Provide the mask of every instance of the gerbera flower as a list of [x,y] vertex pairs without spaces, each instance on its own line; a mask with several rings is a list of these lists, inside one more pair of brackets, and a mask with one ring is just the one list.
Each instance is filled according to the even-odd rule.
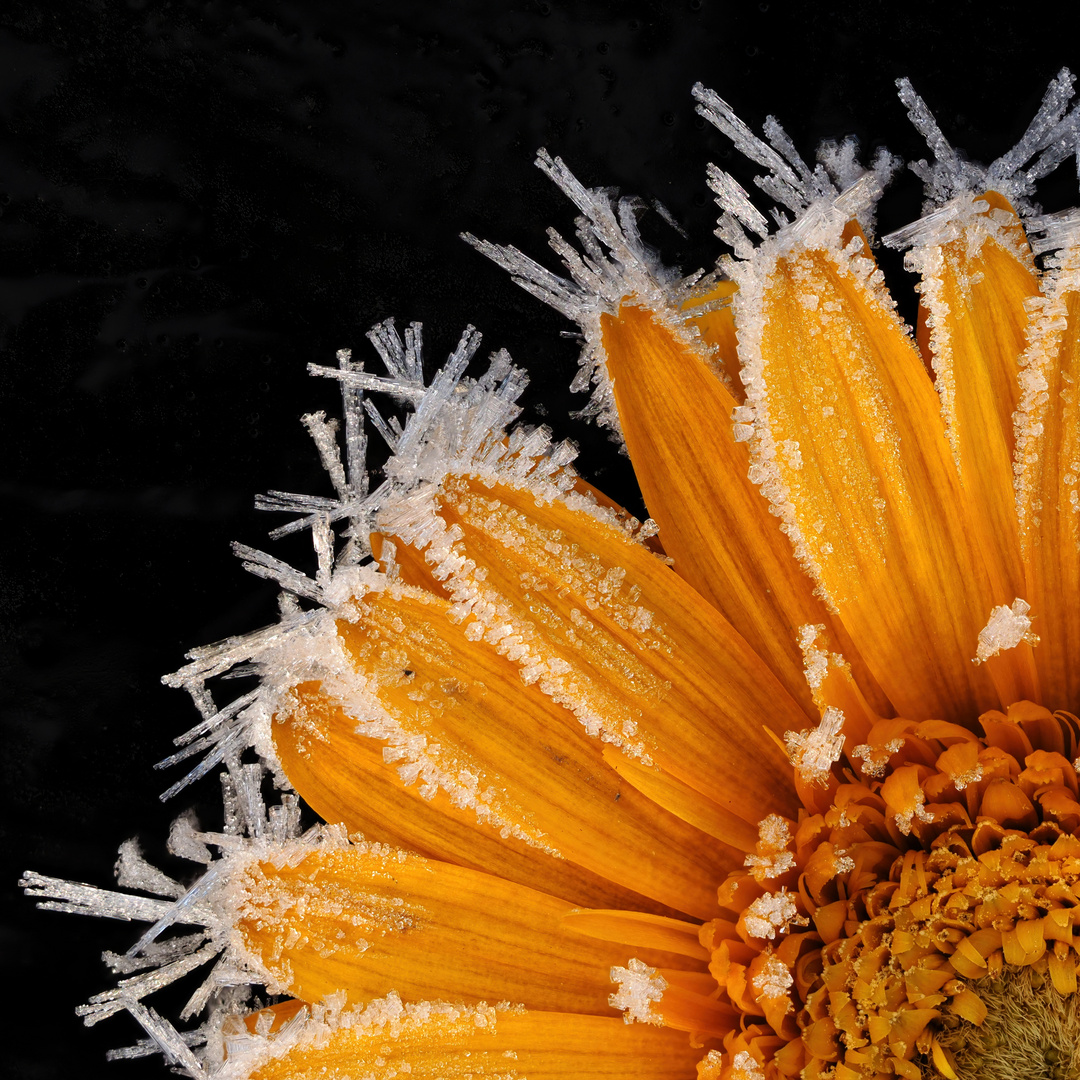
[[[295,515],[278,533],[310,529],[319,565],[312,577],[263,552],[237,546],[247,568],[282,585],[280,623],[197,651],[170,682],[188,688],[203,716],[167,764],[205,754],[170,794],[224,763],[225,830],[211,834],[180,818],[169,848],[206,866],[190,888],[150,867],[131,843],[120,850],[119,881],[156,899],[27,875],[25,886],[46,905],[151,923],[127,954],[106,956],[124,980],[84,1008],[88,1023],[126,1009],[160,1050],[195,1077],[602,1076],[732,1078],[1074,1076],[1079,1068],[1075,925],[1080,907],[1080,693],[1075,668],[1080,485],[1077,319],[1080,315],[1080,216],[1042,217],[1030,200],[1037,180],[1076,150],[1078,111],[1066,112],[1074,80],[1063,71],[1020,144],[986,169],[956,153],[906,82],[900,94],[935,158],[914,166],[928,188],[924,217],[889,237],[921,279],[918,328],[899,320],[868,243],[876,201],[897,163],[883,153],[865,170],[851,142],[823,146],[811,167],[772,119],[760,141],[713,92],[697,87],[698,110],[767,171],[757,183],[778,204],[772,226],[731,175],[711,169],[728,256],[714,274],[682,278],[662,267],[637,234],[638,203],[586,188],[543,150],[538,163],[578,206],[580,250],[550,234],[571,277],[559,278],[516,250],[468,239],[577,324],[584,340],[580,386],[631,457],[652,519],[639,523],[576,476],[573,448],[517,421],[524,376],[499,352],[479,379],[463,374],[480,341],[472,327],[434,379],[425,382],[419,327],[377,326],[370,336],[387,374],[371,374],[347,351],[316,373],[342,383],[345,430],[319,413],[305,418],[333,484],[333,498],[271,492],[259,505]],[[210,1018],[183,1035],[143,1000],[208,961],[215,965],[182,1014]],[[210,688],[222,675],[257,673],[259,687],[220,706]],[[364,415],[389,448],[379,485],[370,488]],[[302,831],[298,794],[327,823]],[[287,793],[267,808],[264,766]],[[407,415],[375,407],[371,395],[389,395]],[[250,1003],[251,983],[281,1000]]]

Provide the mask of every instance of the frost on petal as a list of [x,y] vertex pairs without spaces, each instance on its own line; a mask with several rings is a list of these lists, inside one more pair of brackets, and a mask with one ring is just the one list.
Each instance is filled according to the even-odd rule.
[[773,814],[763,819],[759,824],[759,839],[754,853],[746,856],[744,863],[751,871],[752,876],[760,883],[776,878],[795,867],[795,856],[787,849],[791,839],[791,832],[789,822],[779,815]]
[[759,972],[752,979],[753,988],[759,998],[770,999],[777,999],[786,996],[793,984],[794,980],[787,966],[772,953],[766,959]]
[[[769,116],[764,125],[765,140],[759,139],[722,98],[699,83],[693,88],[697,112],[729,138],[742,155],[767,169],[767,174],[754,177],[754,184],[777,203],[771,214],[782,227],[790,223],[789,213],[795,215],[796,228],[812,206],[830,206],[847,219],[856,219],[868,235],[873,232],[875,206],[888,182],[902,163],[882,148],[875,156],[868,170],[858,163],[858,143],[852,136],[840,142],[826,141],[817,149],[817,163],[811,167],[799,154],[792,139],[776,119]],[[716,234],[733,248],[738,259],[748,258],[754,253],[750,232],[763,239],[768,233],[766,220],[753,205],[744,189],[729,175],[710,163],[707,178],[722,212]]]
[[799,629],[798,643],[804,657],[804,672],[806,680],[811,689],[815,691],[819,689],[828,672],[829,657],[827,651],[817,646],[817,639],[826,632],[824,624],[817,625],[807,624]]
[[738,1051],[732,1061],[732,1080],[764,1080],[765,1074],[756,1060],[748,1051]]
[[683,279],[678,272],[664,266],[655,252],[642,241],[636,221],[646,206],[641,200],[627,197],[616,200],[608,189],[585,187],[560,159],[539,150],[535,164],[563,191],[581,213],[576,223],[580,251],[553,229],[548,231],[550,246],[561,259],[569,277],[561,278],[511,246],[493,244],[464,233],[463,239],[510,274],[515,283],[577,324],[584,339],[578,374],[570,388],[580,392],[593,385],[590,403],[579,415],[594,418],[622,443],[621,429],[599,323],[602,315],[617,315],[625,299],[649,308],[681,339],[692,343],[697,337],[691,321],[680,314],[680,305],[702,278],[701,270]]
[[823,784],[827,783],[833,764],[840,760],[843,750],[843,735],[844,713],[838,708],[830,707],[825,710],[817,727],[809,732],[788,731],[784,736],[790,761],[802,778],[808,782]]
[[[201,833],[190,818],[179,819],[169,849],[208,866],[188,889],[146,862],[132,841],[122,844],[116,870],[120,885],[156,894],[156,899],[26,873],[20,883],[41,908],[151,924],[125,953],[106,952],[103,958],[115,974],[123,976],[114,987],[97,994],[75,1011],[88,1026],[125,1011],[141,1026],[148,1037],[133,1046],[111,1052],[110,1058],[136,1058],[159,1052],[194,1078],[207,1076],[203,1061],[193,1050],[207,1041],[206,1026],[182,1032],[143,1001],[146,997],[181,980],[201,967],[214,963],[181,1012],[180,1019],[185,1021],[208,1008],[243,1007],[252,986],[269,984],[267,973],[232,934],[236,907],[232,885],[238,869],[258,859],[288,859],[290,855],[344,842],[337,829],[329,826],[313,829],[301,840],[296,796],[285,795],[281,804],[267,808],[257,790],[263,772],[259,765],[248,765],[244,774],[222,776],[226,807],[226,832]],[[221,856],[213,860],[208,846],[218,847]],[[177,928],[194,926],[195,932],[177,933]],[[238,803],[247,803],[246,810],[237,810]]]
[[1014,648],[1022,642],[1032,645],[1037,644],[1039,639],[1031,630],[1032,619],[1029,615],[1030,605],[1018,596],[1010,607],[1001,605],[994,608],[986,625],[978,634],[977,652],[972,662],[980,664],[1001,652]]
[[1074,76],[1064,67],[1049,85],[1039,109],[1019,142],[988,167],[972,161],[949,143],[925,101],[917,94],[909,80],[903,77],[897,81],[900,99],[908,109],[909,119],[924,138],[934,158],[932,164],[924,160],[911,163],[910,168],[923,180],[926,187],[926,209],[929,214],[958,195],[978,191],[995,190],[1014,203],[1023,214],[1035,210],[1028,198],[1034,193],[1034,182],[1050,172],[1075,152],[1078,109],[1067,112],[1073,93]]
[[662,1016],[652,1008],[660,1002],[668,986],[667,982],[656,970],[635,958],[631,958],[626,967],[612,967],[610,973],[611,981],[618,985],[618,990],[609,996],[609,1005],[623,1012],[624,1022],[629,1023],[637,1022],[662,1026],[664,1022]]
[[880,745],[862,744],[855,746],[852,752],[853,757],[863,760],[862,771],[865,775],[872,777],[880,777],[884,775],[890,758],[901,750],[905,742],[903,738],[898,737]]
[[807,920],[799,915],[793,895],[788,893],[785,888],[776,893],[767,893],[752,902],[745,910],[742,921],[747,933],[752,937],[773,940],[778,933],[783,934],[793,926],[806,925]]

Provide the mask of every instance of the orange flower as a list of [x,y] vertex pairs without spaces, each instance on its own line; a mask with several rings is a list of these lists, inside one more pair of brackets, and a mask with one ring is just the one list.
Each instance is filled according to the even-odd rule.
[[[1038,217],[1032,183],[1076,149],[1077,112],[1066,114],[1073,78],[1062,72],[1020,145],[986,169],[963,160],[906,82],[900,94],[936,157],[915,167],[928,186],[926,215],[883,242],[902,248],[921,281],[918,329],[902,324],[871,254],[872,211],[895,164],[885,154],[864,171],[851,143],[825,145],[811,168],[774,120],[759,141],[712,91],[696,88],[699,111],[769,172],[757,182],[782,207],[773,230],[732,176],[710,169],[730,256],[713,276],[678,280],[639,241],[632,204],[586,188],[543,151],[538,162],[578,206],[582,254],[552,233],[571,278],[562,280],[514,250],[468,239],[578,324],[586,340],[580,384],[595,386],[590,410],[624,442],[653,519],[638,523],[573,473],[573,449],[516,422],[523,377],[500,352],[480,379],[463,376],[480,338],[471,328],[431,384],[424,383],[419,329],[379,325],[370,335],[388,374],[372,376],[343,351],[337,368],[314,370],[343,384],[346,459],[325,416],[306,417],[336,490],[333,498],[272,494],[261,505],[300,515],[277,532],[311,528],[319,565],[312,578],[264,553],[237,548],[247,567],[283,586],[280,624],[197,652],[170,682],[189,688],[204,715],[173,759],[207,753],[185,782],[225,762],[226,830],[209,834],[181,818],[170,845],[208,869],[187,889],[122,849],[119,881],[163,899],[114,894],[28,874],[27,890],[56,906],[152,923],[114,969],[129,977],[85,1008],[88,1023],[126,1008],[172,1060],[197,1077],[618,1077],[750,1080],[1077,1075],[1080,893],[1080,613],[1080,398],[1080,217]],[[143,1003],[144,996],[217,956],[217,964],[184,1013],[210,1018],[186,1038]],[[206,684],[236,669],[261,675],[260,687],[219,708]],[[380,484],[368,487],[363,413],[390,446]],[[256,1010],[235,987],[257,983],[284,1000]],[[363,394],[386,393],[409,408],[407,419],[379,412]],[[288,793],[268,811],[261,790],[266,765]],[[297,795],[326,821],[303,832]]]

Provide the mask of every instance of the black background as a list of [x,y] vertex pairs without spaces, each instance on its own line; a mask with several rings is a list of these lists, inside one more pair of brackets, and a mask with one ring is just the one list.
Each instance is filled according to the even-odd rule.
[[[456,239],[462,229],[542,255],[547,224],[570,230],[573,213],[531,163],[539,145],[561,155],[584,181],[660,199],[691,234],[687,241],[654,218],[644,226],[669,261],[690,270],[715,260],[714,209],[703,179],[708,159],[752,177],[694,114],[689,89],[698,78],[722,93],[754,127],[775,111],[808,155],[820,138],[855,132],[869,149],[882,142],[908,158],[924,153],[894,95],[893,80],[909,74],[955,142],[987,161],[1016,141],[1055,71],[1072,61],[1053,18],[1065,5],[951,5],[805,4],[672,0],[650,4],[527,2],[488,4],[171,1],[7,3],[0,6],[0,372],[3,515],[0,585],[4,877],[0,880],[6,1016],[4,1063],[16,1077],[107,1076],[122,1080],[163,1075],[159,1059],[106,1066],[102,1053],[141,1034],[126,1017],[85,1032],[71,1010],[110,981],[97,953],[130,944],[132,928],[36,911],[14,888],[24,867],[108,886],[117,844],[137,833],[157,858],[169,820],[199,797],[213,806],[213,782],[163,808],[155,796],[174,779],[149,769],[196,716],[183,695],[158,685],[190,647],[263,624],[274,616],[273,588],[244,575],[227,550],[232,538],[260,546],[271,521],[251,510],[252,495],[269,488],[328,493],[298,415],[337,404],[334,385],[305,376],[306,362],[332,363],[336,347],[369,350],[362,333],[385,316],[425,321],[430,361],[441,360],[470,321],[534,375],[527,401],[583,447],[582,471],[629,504],[635,501],[629,469],[600,434],[567,417],[577,346],[557,335],[568,327]],[[919,184],[909,177],[887,198],[882,217],[893,228],[918,213]],[[911,287],[894,259],[885,263],[897,288]],[[284,544],[274,553],[301,562],[303,546]]]

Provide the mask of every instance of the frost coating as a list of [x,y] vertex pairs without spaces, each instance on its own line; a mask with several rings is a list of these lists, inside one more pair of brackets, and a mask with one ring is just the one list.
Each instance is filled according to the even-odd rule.
[[[179,1016],[186,1021],[210,1007],[212,1018],[221,1010],[240,1008],[256,984],[273,988],[274,981],[244,946],[235,927],[236,881],[251,864],[263,859],[282,865],[327,845],[338,846],[348,843],[339,827],[317,827],[301,837],[297,797],[285,794],[279,804],[267,807],[257,789],[263,770],[256,764],[242,773],[239,787],[228,772],[221,775],[226,811],[225,831],[217,834],[194,831],[189,821],[178,823],[182,842],[198,856],[214,845],[220,854],[188,889],[144,861],[131,840],[121,846],[116,876],[123,886],[157,894],[159,900],[96,888],[27,872],[19,883],[42,908],[152,924],[124,954],[106,952],[103,958],[115,974],[123,976],[116,987],[96,995],[76,1011],[88,1026],[126,1010],[143,1028],[149,1040],[112,1054],[121,1058],[138,1057],[158,1051],[197,1080],[207,1076],[207,1063],[192,1050],[208,1041],[208,1025],[182,1033],[145,1003],[144,998],[209,963],[216,961]],[[175,934],[176,927],[197,926],[196,932]]]
[[[1013,419],[1016,444],[1014,459],[1014,486],[1021,541],[1026,553],[1038,540],[1043,514],[1053,512],[1054,506],[1043,506],[1040,490],[1042,464],[1039,451],[1046,423],[1053,410],[1062,410],[1064,416],[1074,415],[1077,408],[1077,389],[1071,381],[1062,380],[1057,367],[1067,323],[1067,298],[1080,290],[1080,236],[1065,234],[1054,239],[1070,246],[1050,259],[1048,273],[1044,276],[1042,293],[1028,307],[1027,346],[1020,359],[1020,400]],[[1062,477],[1066,490],[1060,493],[1058,506],[1074,516],[1080,513],[1080,460],[1074,454],[1071,460],[1062,461]],[[1052,386],[1060,389],[1055,400],[1050,392]]]
[[[899,167],[900,161],[881,148],[868,171],[857,163],[857,143],[852,137],[841,143],[825,142],[818,150],[816,165],[809,167],[776,117],[768,117],[763,128],[767,141],[760,140],[719,95],[698,83],[693,88],[697,112],[727,136],[742,155],[769,170],[767,175],[754,177],[757,186],[798,219],[812,206],[820,202],[834,203],[847,218],[855,217],[869,234],[873,232],[874,206],[888,182]],[[708,180],[723,212],[716,233],[743,259],[753,256],[754,244],[744,230],[748,229],[762,240],[768,236],[768,223],[735,179],[714,165],[708,166]],[[793,221],[785,211],[773,208],[773,217],[781,229]]]
[[793,984],[794,980],[787,966],[774,955],[770,954],[759,972],[752,978],[752,985],[759,998],[776,999],[784,997]]
[[609,1005],[623,1013],[624,1022],[628,1024],[635,1022],[664,1026],[663,1016],[653,1009],[661,1000],[668,986],[667,981],[653,968],[633,957],[625,967],[616,966],[611,968],[610,975],[612,981],[620,988],[609,996]]
[[977,652],[972,662],[980,664],[1001,652],[1014,648],[1023,642],[1033,646],[1038,643],[1038,638],[1031,630],[1032,620],[1029,615],[1030,605],[1019,597],[1014,599],[1012,606],[1001,605],[993,609],[986,625],[978,634]]
[[884,776],[887,769],[890,758],[901,750],[905,742],[904,738],[896,738],[880,745],[861,744],[854,747],[852,751],[853,757],[863,760],[862,771],[866,776],[875,777]]
[[[396,579],[392,558],[384,574],[371,560],[369,535],[390,506],[401,535],[426,540],[446,529],[430,510],[431,495],[450,475],[469,475],[488,485],[501,482],[525,486],[539,501],[561,498],[582,511],[645,537],[649,529],[621,520],[589,498],[567,492],[577,479],[569,466],[577,451],[570,443],[554,443],[547,429],[513,426],[521,411],[516,403],[527,381],[503,351],[493,354],[487,372],[474,380],[463,375],[480,342],[480,334],[468,327],[444,366],[424,384],[421,327],[414,323],[400,336],[391,321],[376,326],[369,335],[388,373],[384,377],[365,372],[346,349],[338,353],[338,368],[311,366],[313,374],[338,380],[342,387],[345,417],[344,462],[338,444],[339,426],[319,414],[304,418],[335,489],[336,499],[275,492],[256,501],[258,508],[301,515],[273,534],[310,529],[319,567],[312,578],[268,554],[238,544],[234,549],[248,570],[282,587],[280,624],[192,652],[187,666],[164,681],[189,690],[205,719],[176,742],[180,749],[160,765],[166,767],[201,752],[206,755],[200,765],[166,792],[167,798],[223,761],[236,771],[241,753],[250,746],[286,786],[276,758],[270,726],[272,717],[294,705],[291,689],[303,682],[318,681],[358,724],[358,734],[381,741],[406,786],[416,783],[425,798],[443,789],[455,806],[473,809],[479,820],[557,856],[540,831],[524,827],[520,816],[494,788],[480,789],[476,768],[405,727],[377,701],[378,682],[358,671],[343,651],[336,624],[360,619],[365,597],[383,593],[414,595]],[[382,481],[372,490],[367,475],[361,413],[366,413],[392,450]],[[213,701],[207,681],[230,673],[249,672],[261,675],[261,686],[220,709]],[[394,414],[382,415],[363,393],[385,393],[410,409],[404,423]],[[636,609],[626,615],[628,625],[647,625],[649,613]],[[339,545],[333,531],[340,525],[345,543]]]
[[[831,270],[848,277],[860,296],[900,326],[881,274],[865,254],[862,237],[855,235],[845,245],[844,230],[853,216],[869,211],[879,196],[892,164],[856,175],[843,174],[849,186],[840,191],[823,165],[812,171],[800,160],[790,165],[779,151],[756,139],[715,93],[698,88],[699,111],[734,139],[743,153],[773,170],[769,177],[759,178],[759,186],[798,214],[792,221],[783,211],[776,214],[780,228],[756,245],[736,247],[737,258],[724,258],[722,268],[738,285],[734,306],[746,400],[733,414],[735,440],[749,443],[751,454],[750,480],[761,490],[792,544],[796,559],[817,584],[817,592],[833,611],[844,598],[831,595],[824,585],[822,556],[831,554],[831,547],[818,540],[826,522],[801,521],[796,511],[805,447],[778,430],[770,393],[770,372],[763,353],[769,296],[781,274],[790,271],[803,308],[816,313],[812,322],[827,336],[833,323],[840,335],[846,322],[838,304],[830,300],[823,304],[813,277],[812,259],[823,258]],[[842,441],[848,434],[833,416],[835,402],[822,399],[806,402],[804,407],[821,409],[821,430]],[[887,417],[879,407],[874,414],[882,420],[879,442],[889,461],[898,460],[897,437],[890,429]],[[873,372],[859,371],[860,392],[870,400],[876,393]],[[777,135],[778,124],[772,133],[779,145],[787,146]]]
[[798,643],[803,654],[804,664],[804,672],[807,683],[813,691],[818,690],[827,675],[829,658],[827,652],[817,646],[817,639],[824,634],[826,629],[823,624],[806,624],[800,627]]
[[[503,353],[494,354],[486,375],[470,380],[463,373],[481,338],[469,327],[444,367],[424,384],[420,326],[410,326],[402,339],[389,321],[376,327],[370,336],[389,374],[371,376],[342,349],[337,368],[318,368],[312,373],[337,379],[343,389],[344,430],[320,413],[303,417],[334,489],[335,498],[272,492],[257,501],[258,508],[300,515],[274,534],[310,530],[317,563],[311,576],[266,553],[244,545],[233,545],[247,570],[280,585],[278,624],[190,651],[187,666],[162,681],[189,691],[201,715],[200,723],[176,739],[177,751],[158,766],[165,768],[202,754],[199,764],[163,794],[166,799],[223,763],[224,832],[203,833],[189,816],[178,819],[170,835],[169,851],[206,867],[189,889],[148,864],[132,840],[121,847],[116,871],[121,886],[152,893],[155,898],[111,891],[26,873],[22,886],[47,909],[147,922],[151,926],[125,955],[105,954],[115,973],[126,976],[116,988],[94,997],[81,1013],[89,1024],[125,1010],[137,1020],[149,1038],[114,1055],[135,1058],[159,1051],[193,1077],[202,1078],[216,1062],[195,1053],[220,1015],[242,1009],[254,983],[276,989],[273,978],[244,948],[234,928],[238,883],[260,859],[278,865],[297,862],[321,846],[348,843],[342,831],[326,825],[301,837],[297,796],[288,794],[268,809],[260,791],[266,765],[280,786],[288,786],[276,759],[270,727],[273,715],[290,704],[294,686],[317,680],[350,704],[364,735],[383,740],[404,778],[432,791],[441,786],[458,805],[471,805],[498,829],[558,854],[474,789],[476,777],[443,768],[435,749],[409,734],[375,702],[343,652],[335,622],[354,618],[364,597],[407,588],[373,564],[368,538],[373,520],[386,499],[425,478],[443,478],[449,465],[483,477],[528,479],[538,492],[554,498],[576,479],[568,467],[575,450],[568,443],[555,446],[544,429],[509,429],[521,411],[515,403],[527,381]],[[143,1002],[143,998],[213,960],[215,965],[180,1016],[187,1020],[210,1005],[213,1017],[203,1027],[182,1033]],[[387,477],[374,491],[369,485],[362,415],[366,414],[394,451]],[[207,685],[222,676],[256,673],[261,685],[221,706]],[[405,422],[379,412],[363,395],[366,390],[386,393],[412,410]],[[613,520],[615,515],[578,496],[587,511]],[[263,764],[241,761],[247,749],[253,749]],[[194,932],[176,936],[175,926],[194,926]]]
[[960,436],[957,429],[956,382],[952,329],[954,320],[963,314],[951,310],[944,285],[947,264],[952,263],[962,293],[966,295],[977,282],[977,275],[965,276],[957,262],[958,257],[967,261],[976,259],[986,243],[995,244],[1034,274],[1035,269],[1031,252],[1022,235],[1015,227],[1015,218],[1003,209],[990,210],[990,203],[971,192],[963,192],[910,226],[884,238],[886,244],[896,247],[911,246],[904,259],[905,270],[920,277],[917,287],[929,334],[929,345],[945,429],[957,468],[961,466]]
[[[928,107],[905,78],[897,83],[912,122],[925,139],[934,157],[933,165],[922,159],[909,166],[924,182],[926,199],[922,218],[883,238],[884,244],[899,249],[910,248],[905,257],[905,268],[922,278],[918,287],[926,319],[935,380],[950,446],[959,468],[961,451],[956,418],[956,392],[950,310],[944,296],[943,278],[949,247],[962,243],[966,260],[976,258],[985,242],[994,242],[1034,273],[1033,256],[1077,239],[1076,211],[1042,217],[1038,206],[1030,200],[1038,181],[1077,151],[1080,134],[1080,106],[1065,114],[1073,95],[1074,76],[1064,68],[1047,88],[1042,104],[1019,143],[989,166],[970,161],[947,141]],[[1018,231],[1009,227],[1013,220],[1004,210],[992,210],[981,196],[994,191],[1007,199],[1027,222],[1031,249]]]
[[[344,1001],[329,1001],[302,1009],[278,1030],[271,1033],[268,1025],[253,1032],[236,1016],[226,1017],[219,1023],[221,1041],[228,1055],[214,1074],[215,1080],[244,1080],[292,1052],[300,1053],[308,1049],[317,1050],[335,1036],[356,1035],[361,1050],[367,1041],[374,1056],[356,1064],[371,1071],[357,1075],[393,1075],[399,1070],[407,1074],[407,1063],[391,1063],[385,1073],[375,1072],[389,1064],[378,1057],[378,1047],[400,1038],[433,1041],[470,1031],[495,1036],[500,1017],[522,1014],[523,1009],[504,1003],[493,1006],[483,1003],[472,1006],[442,1002],[404,1003],[396,992],[384,997],[344,1010]],[[516,1075],[511,1068],[506,1075]]]
[[764,1080],[764,1073],[758,1063],[748,1051],[738,1051],[732,1059],[732,1080]]

